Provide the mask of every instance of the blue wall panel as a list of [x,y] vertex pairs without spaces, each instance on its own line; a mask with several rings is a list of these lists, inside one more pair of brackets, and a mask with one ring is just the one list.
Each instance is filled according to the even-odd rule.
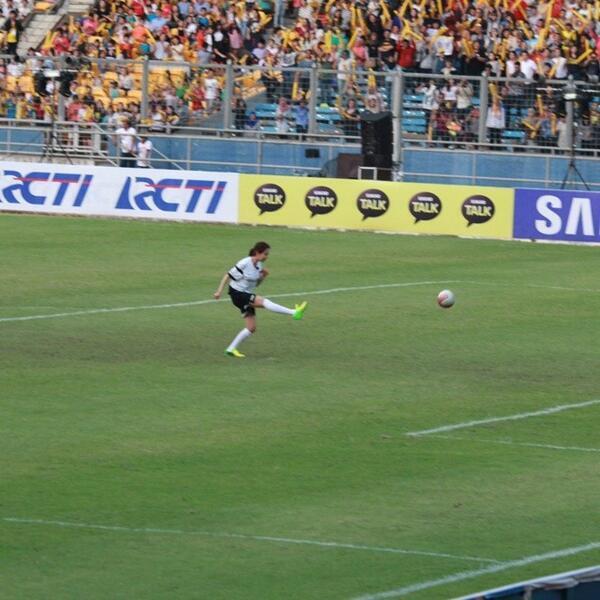
[[[203,138],[161,137],[151,136],[154,145],[153,166],[160,168],[185,168],[224,171],[294,175],[315,174],[340,153],[360,153],[360,148],[355,145],[325,146],[318,143],[279,143],[272,140],[257,141],[250,138]],[[451,183],[463,185],[485,185],[507,187],[559,187],[567,170],[569,156],[543,155],[532,155],[526,152],[512,152],[489,154],[484,151],[468,152],[456,149],[444,149],[409,147],[403,150],[404,163],[402,167],[404,180],[427,183]],[[41,158],[45,140],[44,131],[12,127],[0,129],[0,152],[27,152],[35,156],[37,146]],[[592,189],[600,189],[600,160],[577,157],[577,167]],[[572,172],[568,187],[581,189],[585,186]],[[111,157],[116,154],[112,138],[108,136],[108,152]],[[319,158],[307,156],[307,149],[319,150]]]

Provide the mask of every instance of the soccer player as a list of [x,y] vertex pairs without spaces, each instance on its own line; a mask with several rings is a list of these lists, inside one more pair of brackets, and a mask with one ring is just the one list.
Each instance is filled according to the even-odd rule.
[[296,320],[302,319],[307,303],[306,301],[298,305],[293,309],[282,306],[255,294],[255,288],[263,282],[270,272],[262,265],[269,255],[270,247],[266,242],[257,242],[249,252],[249,256],[238,261],[223,277],[214,295],[216,299],[220,298],[225,284],[229,281],[228,293],[233,303],[241,312],[245,320],[245,328],[240,331],[225,351],[226,355],[238,358],[246,357],[236,349],[241,343],[256,331],[256,308],[264,308],[273,312],[290,315]]

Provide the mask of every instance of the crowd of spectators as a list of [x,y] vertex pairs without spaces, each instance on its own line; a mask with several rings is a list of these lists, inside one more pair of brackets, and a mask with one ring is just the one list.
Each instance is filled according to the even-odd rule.
[[[421,94],[428,138],[467,141],[477,134],[479,110],[472,100],[481,96],[479,87],[454,78],[464,75],[508,78],[490,85],[486,124],[491,144],[499,144],[508,125],[521,129],[527,143],[560,144],[564,110],[550,81],[566,81],[570,76],[596,87],[600,76],[600,4],[581,0],[196,0],[98,0],[89,13],[62,23],[25,60],[42,62],[69,54],[81,65],[93,58],[93,64],[81,68],[69,88],[68,119],[73,120],[117,123],[123,116],[160,132],[213,114],[221,109],[226,61],[232,61],[240,72],[245,65],[260,65],[261,75],[252,78],[247,90],[241,74],[235,86],[234,123],[238,129],[257,128],[256,114],[247,111],[246,94],[260,88],[269,102],[278,103],[281,97],[295,109],[274,118],[277,132],[304,132],[304,111],[308,97],[308,78],[284,70],[291,67],[331,69],[331,75],[320,78],[319,102],[339,109],[345,135],[355,135],[360,111],[390,105],[390,86],[383,91],[383,102],[368,97],[372,81],[400,68],[409,75],[406,92]],[[151,72],[149,114],[144,124],[140,119],[141,68],[113,68],[104,60],[110,58],[186,62],[194,66],[156,68]],[[582,129],[590,125],[592,144],[597,134],[599,111],[591,100],[581,110]],[[21,95],[28,98],[29,90],[4,88],[13,103],[3,101],[3,113],[17,112]],[[410,73],[442,75],[445,80],[410,79]],[[45,98],[29,104],[29,112],[44,113]],[[8,3],[26,3],[30,0],[3,0]]]
[[[521,146],[535,147],[543,152],[550,148],[556,148],[563,152],[570,150],[570,140],[567,134],[567,108],[563,88],[542,80],[525,83],[518,79],[510,78],[503,83],[490,82],[488,91],[489,101],[483,125],[483,129],[490,144],[490,149],[503,150],[508,142]],[[441,84],[432,79],[414,88],[422,95],[421,105],[424,111],[428,139],[436,145],[447,146],[479,142],[481,122],[481,108],[475,101],[474,85],[469,80],[449,78]],[[600,89],[596,87],[584,88],[578,92],[577,100],[573,102],[574,121],[576,125],[573,140],[581,149],[592,150],[600,148]]]

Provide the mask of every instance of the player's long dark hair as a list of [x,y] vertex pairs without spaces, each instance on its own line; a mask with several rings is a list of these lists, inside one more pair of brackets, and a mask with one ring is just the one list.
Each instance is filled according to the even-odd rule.
[[262,253],[271,248],[269,244],[263,241],[259,241],[261,242],[258,242],[251,248],[249,252],[249,256],[254,256],[258,254]]

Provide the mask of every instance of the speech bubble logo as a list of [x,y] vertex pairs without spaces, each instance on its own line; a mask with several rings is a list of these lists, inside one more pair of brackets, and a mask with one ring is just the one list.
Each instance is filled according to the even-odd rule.
[[390,203],[388,196],[383,191],[375,189],[369,189],[362,192],[357,199],[357,207],[359,211],[363,216],[363,221],[369,218],[375,218],[384,215],[388,210]]
[[442,203],[440,199],[437,195],[430,192],[422,192],[413,196],[409,201],[408,207],[411,214],[415,220],[415,224],[421,221],[426,221],[434,219],[441,213],[442,207]]
[[305,202],[306,206],[311,213],[311,218],[317,215],[322,215],[330,213],[336,208],[338,200],[336,193],[331,188],[324,186],[318,186],[310,189],[305,196]]
[[261,215],[266,212],[274,212],[281,209],[284,205],[286,201],[286,195],[283,189],[279,185],[267,183],[258,187],[254,193],[254,203],[258,208]]
[[467,228],[474,224],[481,224],[486,222],[493,218],[495,211],[495,206],[491,199],[482,195],[474,195],[467,198],[462,205],[462,214],[467,222]]

